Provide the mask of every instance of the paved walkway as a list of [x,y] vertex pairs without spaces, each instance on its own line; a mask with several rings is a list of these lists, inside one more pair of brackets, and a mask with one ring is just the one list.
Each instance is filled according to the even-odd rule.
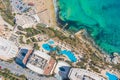
[[29,80],[57,80],[57,79],[53,77],[48,77],[50,78],[43,76],[38,75],[40,74],[35,73],[32,71],[28,69],[24,69],[15,63],[16,62],[11,63],[5,62],[0,60],[0,67],[1,65],[2,69],[7,68],[13,73],[17,75],[23,75],[24,74],[27,78]]

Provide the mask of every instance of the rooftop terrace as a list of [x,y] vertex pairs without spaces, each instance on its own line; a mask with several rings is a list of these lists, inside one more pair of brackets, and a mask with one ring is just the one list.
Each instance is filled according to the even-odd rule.
[[28,62],[30,64],[42,69],[44,69],[47,64],[47,60],[35,54],[33,54]]
[[40,51],[34,51],[30,58],[29,59],[26,66],[30,69],[33,70],[33,71],[38,73],[41,74],[49,75],[53,73],[52,72],[54,68],[56,61],[47,54]]

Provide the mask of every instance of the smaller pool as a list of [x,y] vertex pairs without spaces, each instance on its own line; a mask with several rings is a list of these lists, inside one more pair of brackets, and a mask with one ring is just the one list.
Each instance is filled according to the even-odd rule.
[[47,44],[43,44],[42,47],[47,51],[51,51],[52,49],[52,47],[51,46]]
[[54,51],[56,49],[50,46],[50,45],[46,43],[47,44],[43,44],[42,46],[45,50],[51,52],[49,51]]
[[71,62],[76,62],[77,60],[77,58],[73,55],[75,54],[70,51],[66,50],[63,50],[59,53],[65,55],[69,58]]
[[108,80],[119,80],[117,76],[108,72],[106,72],[106,76],[108,77]]
[[50,45],[54,44],[54,41],[50,39],[48,42]]

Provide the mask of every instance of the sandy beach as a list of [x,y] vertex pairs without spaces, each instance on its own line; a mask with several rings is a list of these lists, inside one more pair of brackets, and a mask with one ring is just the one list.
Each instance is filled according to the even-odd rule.
[[53,1],[54,0],[23,0],[25,3],[30,4],[31,3],[35,5],[33,6],[35,9],[36,13],[39,17],[40,18],[40,22],[46,24],[51,27],[57,26],[56,25],[55,11]]

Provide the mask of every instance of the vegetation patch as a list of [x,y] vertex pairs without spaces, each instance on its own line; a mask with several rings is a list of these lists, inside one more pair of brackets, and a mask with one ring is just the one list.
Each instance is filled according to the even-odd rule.
[[[4,5],[4,8],[0,8],[1,15],[4,20],[13,26],[14,26],[14,20],[13,22],[14,16],[14,14],[12,14],[12,8],[11,8],[9,0],[3,0],[4,4],[2,3],[0,3]],[[7,6],[7,10],[6,8]],[[6,6],[6,7],[5,8],[5,6]]]

